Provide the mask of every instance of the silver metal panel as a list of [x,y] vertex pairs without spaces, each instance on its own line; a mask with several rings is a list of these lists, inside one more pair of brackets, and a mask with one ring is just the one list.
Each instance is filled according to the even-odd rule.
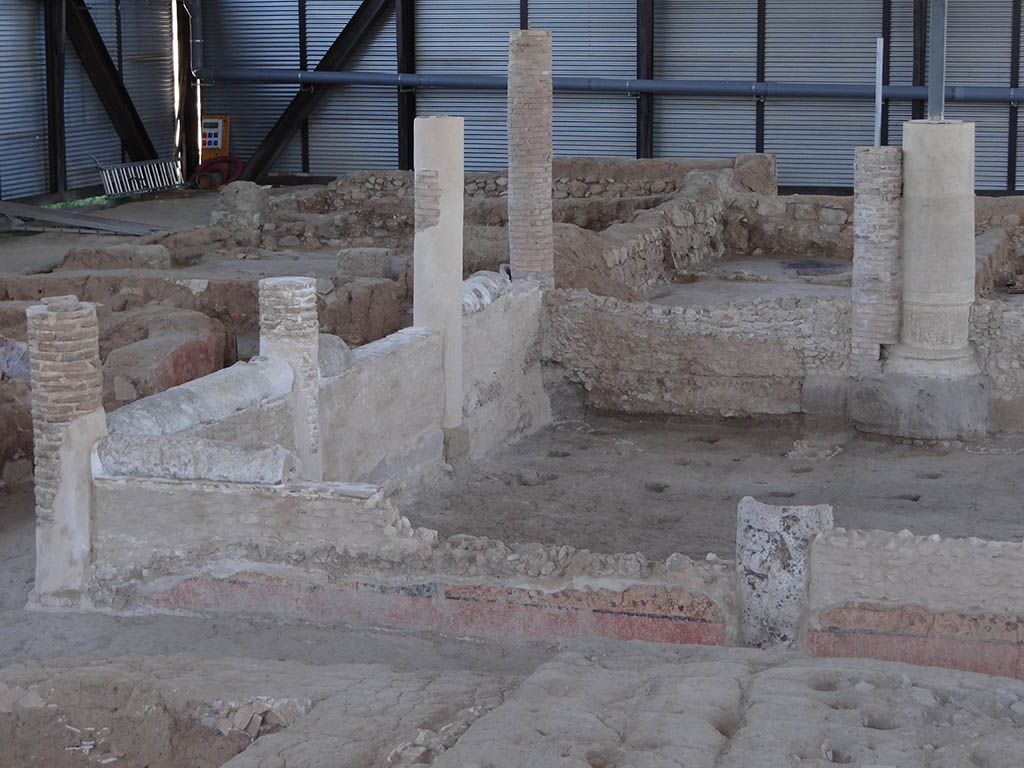
[[[553,75],[634,78],[636,74],[636,0],[590,0],[585,13],[563,0],[531,0],[529,7],[530,27],[551,30],[553,38]],[[636,150],[636,99],[628,95],[569,93],[556,93],[554,100],[553,131],[554,154],[562,156],[615,156],[634,157]]]
[[[664,0],[655,4],[655,77],[669,79],[739,79],[753,81],[756,75],[757,49],[757,3],[753,0]],[[664,157],[728,157],[755,150],[755,123],[756,107],[754,99],[702,98],[674,96],[656,96],[654,102],[654,155]]]
[[[160,159],[172,159],[176,155],[173,52],[171,0],[148,0],[144,2],[121,0],[122,23],[123,77],[125,85],[153,143]],[[114,42],[108,40],[108,48],[113,55],[115,48]]]
[[[397,167],[397,95],[394,89],[362,86],[334,87],[309,119],[310,153],[310,172],[319,175],[338,174],[373,169],[392,169]],[[315,66],[346,24],[360,4],[359,0],[307,0],[307,41],[310,66]],[[397,67],[395,28],[395,14],[392,10],[380,21],[347,69],[355,71],[395,72]]]
[[[417,71],[422,74],[465,73],[496,75],[507,75],[509,31],[519,27],[519,0],[421,0],[416,7]],[[421,115],[452,115],[465,117],[466,169],[473,171],[498,169],[507,166],[507,101],[504,92],[476,92],[437,90],[421,90],[417,96],[417,112]]]
[[[1012,0],[949,0],[947,10],[947,65],[946,76],[948,85],[1010,85]],[[944,113],[948,119],[976,122],[975,180],[977,189],[1005,189],[1007,185],[1009,105],[994,105],[949,103]]]
[[[767,0],[766,79],[790,82],[820,82],[874,84],[876,41],[881,34],[882,0],[862,0],[856,3],[831,3],[820,0]],[[765,104],[765,150],[777,154],[780,185],[853,186],[853,149],[873,144],[873,104],[867,101],[817,101],[774,99]]]
[[[65,71],[65,92],[66,150],[68,185],[70,189],[99,185],[101,181],[96,159],[105,166],[121,163],[121,142],[73,46],[68,41]],[[116,64],[116,21],[114,0],[90,0],[89,11]]]
[[[204,0],[204,54],[207,66],[270,67],[296,70],[299,66],[298,19],[297,3],[278,0]],[[229,153],[246,163],[297,92],[297,87],[231,83],[227,84],[204,83],[202,89],[203,114],[221,114],[230,116]],[[276,160],[271,170],[278,172],[301,172],[301,149],[297,135]]]
[[[890,49],[890,85],[913,85],[914,0],[892,0],[892,19]],[[903,123],[912,119],[912,104],[908,101],[894,101],[889,103],[888,140],[889,145],[898,146],[902,144]]]
[[35,0],[6,0],[0,7],[0,117],[0,193],[0,198],[9,199],[45,193],[48,189],[45,83],[45,58],[43,12],[42,5]]

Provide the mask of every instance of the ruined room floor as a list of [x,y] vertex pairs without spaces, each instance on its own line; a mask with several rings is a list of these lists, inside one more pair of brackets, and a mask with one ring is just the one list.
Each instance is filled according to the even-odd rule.
[[918,534],[1020,541],[1024,538],[1020,468],[1024,444],[1019,438],[948,448],[915,446],[844,435],[804,440],[798,427],[773,425],[681,424],[597,416],[586,423],[567,423],[550,427],[473,466],[462,466],[444,486],[406,503],[403,511],[414,524],[438,529],[442,537],[462,532],[514,542],[566,544],[603,553],[636,552],[661,560],[675,551],[699,559],[710,553],[728,559],[733,558],[737,503],[746,495],[777,505],[833,504],[837,527],[908,531]]
[[[433,765],[442,768],[487,765],[502,768],[640,765],[656,768],[774,768],[785,765],[873,765],[906,768],[1017,768],[1024,720],[1024,682],[946,670],[856,659],[810,659],[791,652],[577,640],[557,646],[509,640],[473,640],[418,633],[291,625],[237,618],[151,616],[134,618],[28,612],[23,608],[32,579],[34,521],[30,488],[0,498],[0,766],[62,766],[288,768]],[[284,727],[266,713],[289,713]],[[251,745],[242,722],[259,735]]]

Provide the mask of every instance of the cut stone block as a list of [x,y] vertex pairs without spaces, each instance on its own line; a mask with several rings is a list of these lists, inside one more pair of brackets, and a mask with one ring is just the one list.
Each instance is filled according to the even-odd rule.
[[737,568],[742,610],[742,636],[745,643],[758,647],[791,646],[795,644],[808,601],[808,559],[811,542],[816,535],[833,527],[833,509],[830,505],[778,507],[764,504],[746,496],[739,504],[737,524]]

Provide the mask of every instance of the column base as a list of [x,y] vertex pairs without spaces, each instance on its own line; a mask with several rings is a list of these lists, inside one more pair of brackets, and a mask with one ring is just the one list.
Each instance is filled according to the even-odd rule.
[[949,440],[975,438],[986,435],[990,430],[990,411],[993,385],[988,377],[979,375],[944,378],[887,371],[882,376],[865,378],[851,383],[849,404],[851,420],[859,431],[901,438],[929,440]]
[[904,344],[900,344],[889,348],[887,360],[884,365],[885,373],[946,379],[977,376],[979,371],[973,347],[967,346],[959,349],[943,350],[924,349]]

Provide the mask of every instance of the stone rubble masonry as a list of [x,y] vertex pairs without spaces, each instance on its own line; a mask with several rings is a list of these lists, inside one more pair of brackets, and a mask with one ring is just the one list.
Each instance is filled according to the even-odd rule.
[[37,558],[34,594],[37,599],[82,588],[86,582],[90,548],[90,452],[95,441],[106,432],[106,421],[102,405],[102,371],[99,357],[98,324],[94,305],[81,303],[73,296],[43,298],[43,303],[27,309],[32,391],[31,405],[34,435],[37,536]]
[[295,445],[303,479],[317,481],[323,478],[318,400],[319,384],[319,323],[318,319],[316,281],[310,277],[263,278],[259,284],[260,316],[260,356],[285,360],[291,365],[295,375],[293,389]]
[[550,30],[518,30],[510,32],[508,76],[508,194],[510,254],[513,279],[533,279],[548,287],[554,287],[553,225],[552,208],[552,130],[553,108],[552,71],[552,39]]
[[862,147],[855,150],[854,173],[854,242],[851,365],[851,376],[881,373],[881,346],[899,342],[901,279],[902,154],[899,147]]
[[464,194],[464,125],[462,117],[420,117],[414,123],[415,208],[413,322],[416,327],[436,329],[441,335],[444,409],[441,425],[444,429],[457,429],[462,423],[462,360],[463,356],[462,307]]
[[841,296],[769,299],[704,306],[668,307],[595,296],[587,292],[555,290],[545,297],[544,361],[564,367],[573,382],[583,385],[589,407],[623,413],[712,417],[801,413],[803,382],[808,375],[848,376],[850,299]]
[[736,534],[737,574],[742,612],[742,640],[755,647],[795,646],[808,604],[808,562],[811,543],[817,534],[833,528],[833,511],[830,505],[781,507],[762,504],[749,496],[739,502]]

